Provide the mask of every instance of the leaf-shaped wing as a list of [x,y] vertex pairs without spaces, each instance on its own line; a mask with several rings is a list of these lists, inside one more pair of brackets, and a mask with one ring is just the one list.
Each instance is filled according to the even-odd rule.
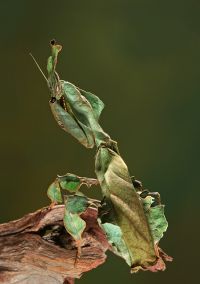
[[89,148],[93,148],[94,146],[94,138],[91,129],[79,121],[76,117],[69,113],[65,110],[63,108],[57,101],[51,102],[50,100],[50,107],[55,119],[60,127],[65,131],[72,135],[75,138],[82,144],[86,147]]
[[149,226],[140,200],[134,188],[126,165],[120,156],[112,150],[103,146],[98,149],[95,166],[97,176],[101,185],[103,192],[107,199],[109,199],[113,207],[116,223],[120,228],[122,232],[122,237],[127,247],[131,261],[131,266],[136,270],[140,267],[144,268],[155,263],[156,259],[157,259],[154,247],[154,243],[151,234]]
[[88,100],[91,105],[93,109],[94,115],[97,121],[98,120],[99,120],[100,115],[102,111],[104,108],[104,104],[97,96],[90,92],[83,90],[79,88],[78,88],[82,96],[83,96]]
[[[89,101],[87,100],[85,96],[82,95],[77,87],[71,83],[63,81],[62,85],[63,91],[63,96],[65,100],[69,105],[74,115],[78,121],[87,127],[91,130],[97,146],[98,146],[103,142],[107,142],[110,138],[108,134],[106,134],[100,126],[97,119],[97,113],[93,108]],[[96,100],[96,111],[97,109],[97,103],[100,103],[99,107],[99,111],[100,111],[102,102]]]

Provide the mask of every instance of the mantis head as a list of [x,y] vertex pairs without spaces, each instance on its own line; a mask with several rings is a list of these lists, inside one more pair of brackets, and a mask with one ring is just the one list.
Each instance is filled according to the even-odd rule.
[[51,40],[50,44],[51,46],[51,52],[52,54],[48,59],[47,63],[48,79],[45,75],[38,63],[34,57],[31,53],[29,53],[41,73],[46,81],[49,88],[50,90],[52,100],[53,99],[59,100],[61,98],[62,94],[61,95],[62,91],[60,80],[58,75],[56,71],[55,71],[57,63],[57,57],[59,52],[61,51],[62,47],[61,45],[57,45],[55,40]]
[[48,74],[50,77],[55,71],[55,70],[57,63],[57,57],[59,52],[61,51],[62,47],[61,45],[57,45],[55,40],[51,40],[50,42],[52,55],[48,58],[47,64],[47,68]]

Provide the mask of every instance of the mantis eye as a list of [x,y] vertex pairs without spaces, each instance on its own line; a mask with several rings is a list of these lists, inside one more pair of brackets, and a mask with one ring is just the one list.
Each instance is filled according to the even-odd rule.
[[54,98],[53,96],[50,101],[50,103],[54,103],[56,100],[55,96]]
[[54,39],[53,38],[50,42],[50,43],[52,46],[56,44],[56,40]]

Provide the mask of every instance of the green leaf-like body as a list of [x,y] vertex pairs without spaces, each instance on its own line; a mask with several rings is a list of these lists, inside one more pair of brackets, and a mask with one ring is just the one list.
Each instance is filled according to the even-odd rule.
[[82,238],[82,234],[86,226],[86,224],[84,220],[77,214],[73,214],[66,209],[65,210],[64,217],[63,222],[64,220],[64,225],[67,231],[76,241],[81,239]]
[[68,196],[66,204],[66,209],[73,214],[80,214],[84,212],[85,212],[89,205],[88,200],[89,199],[85,196],[75,195],[70,195],[72,196]]
[[49,186],[49,187],[47,191],[47,194],[49,198],[50,198],[52,202],[61,203],[62,203],[62,198],[59,185],[57,179]]
[[63,180],[60,184],[62,188],[67,190],[71,192],[75,192],[79,189],[80,185],[80,183],[78,182],[68,181],[70,182],[64,181]]
[[81,240],[82,236],[82,234],[86,226],[86,224],[84,220],[79,216],[81,213],[85,212],[89,205],[87,197],[80,195],[72,195],[67,197],[65,204],[64,223],[64,225],[68,233],[77,241],[77,240]]
[[[151,195],[146,197],[146,192],[139,194],[142,189],[142,184],[135,179],[131,180],[128,170],[126,165],[120,156],[116,142],[112,141],[108,134],[103,131],[98,121],[104,106],[103,102],[96,96],[89,92],[83,90],[68,82],[61,80],[55,70],[57,62],[57,56],[62,47],[51,41],[52,55],[49,57],[47,66],[48,74],[48,84],[51,94],[50,106],[53,114],[59,126],[78,140],[83,145],[88,148],[92,148],[96,144],[98,150],[95,162],[95,170],[97,177],[102,189],[103,195],[106,201],[109,214],[105,210],[100,217],[100,223],[105,232],[114,252],[124,258],[127,263],[132,267],[132,271],[136,271],[141,268],[155,271],[164,267],[160,261],[156,247],[158,242],[167,228],[167,222],[164,215],[164,208],[159,202],[159,197],[154,199]],[[80,240],[86,225],[79,215],[88,208],[89,200],[84,196],[79,194],[78,190],[83,182],[89,186],[95,182],[86,178],[64,176],[58,178],[59,184],[53,183],[48,190],[48,195],[52,201],[62,202],[60,187],[63,194],[63,189],[76,194],[72,196],[66,196],[65,204],[64,223],[66,229],[69,233],[76,241]]]
[[61,188],[65,190],[68,190],[70,192],[74,192],[78,191],[81,185],[81,181],[79,177],[75,175],[71,174],[66,174],[68,175],[60,176],[59,175],[58,179],[60,183]]

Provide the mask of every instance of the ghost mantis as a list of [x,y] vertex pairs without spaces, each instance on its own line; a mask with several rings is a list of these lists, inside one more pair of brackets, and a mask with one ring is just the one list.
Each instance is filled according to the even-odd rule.
[[[51,42],[51,55],[48,59],[47,64],[48,77],[47,78],[38,66],[46,81],[50,92],[50,99],[49,104],[53,115],[57,123],[62,129],[70,134],[80,143],[87,148],[91,148],[96,147],[95,166],[96,179],[92,178],[81,177],[77,175],[68,173],[62,176],[58,176],[49,187],[47,193],[53,204],[58,203],[64,203],[65,207],[65,211],[63,220],[66,230],[72,237],[75,241],[78,249],[78,257],[81,256],[82,235],[86,226],[85,221],[81,218],[81,214],[86,211],[88,207],[93,206],[98,207],[99,215],[98,222],[104,231],[111,246],[113,252],[123,258],[131,268],[131,273],[140,270],[138,269],[156,271],[165,269],[164,259],[170,260],[161,250],[158,246],[158,242],[162,237],[167,228],[167,223],[164,213],[164,207],[160,201],[160,195],[157,193],[151,193],[143,189],[142,183],[130,176],[127,166],[120,155],[116,140],[112,140],[108,134],[103,130],[99,123],[99,118],[105,104],[95,95],[78,87],[71,83],[60,79],[56,69],[58,55],[62,47],[53,40]],[[95,185],[100,185],[103,197],[101,204],[96,200],[93,200],[87,197],[80,192],[80,187],[84,184],[89,187]]]

